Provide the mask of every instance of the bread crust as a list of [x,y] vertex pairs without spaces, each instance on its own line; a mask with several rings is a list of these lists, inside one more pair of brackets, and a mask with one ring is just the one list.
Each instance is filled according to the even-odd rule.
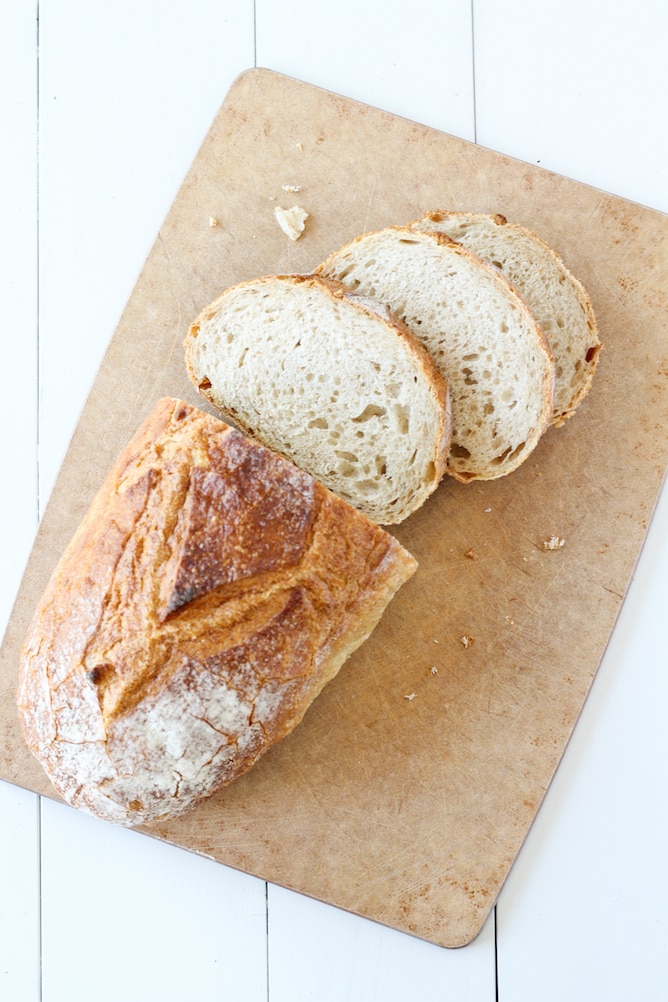
[[161,399],[116,462],[56,568],[35,613],[22,649],[17,700],[27,742],[65,801],[97,816],[129,827],[179,815],[250,768],[258,758],[296,726],[317,694],[373,629],[397,589],[416,571],[416,562],[395,539],[287,461],[216,419],[179,400]]

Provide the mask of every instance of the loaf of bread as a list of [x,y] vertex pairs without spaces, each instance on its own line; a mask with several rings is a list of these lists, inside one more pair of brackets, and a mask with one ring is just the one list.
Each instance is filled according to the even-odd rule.
[[411,229],[442,232],[477,255],[499,268],[525,301],[549,342],[555,362],[555,387],[551,423],[559,427],[573,414],[591,387],[601,345],[593,307],[586,290],[566,267],[561,257],[539,237],[520,225],[509,223],[504,216],[452,211],[431,211],[410,224]]
[[289,462],[216,419],[178,400],[162,399],[120,455],[55,570],[36,611],[22,650],[18,703],[27,742],[65,801],[99,817],[130,827],[176,816],[248,770],[259,757],[296,726],[313,700],[350,654],[369,636],[395,592],[415,572],[416,562],[394,538]]
[[554,371],[550,346],[528,308],[500,272],[442,233],[416,230],[403,226],[395,226],[360,236],[336,252],[316,269],[317,273],[336,280],[365,295],[375,298],[401,319],[432,356],[448,384],[452,398],[453,431],[447,471],[461,481],[494,479],[514,471],[535,448],[552,414]]
[[288,458],[379,524],[396,524],[420,507],[438,485],[444,472],[450,445],[451,415],[447,385],[426,349],[383,306],[355,294],[341,284],[316,276],[267,276],[230,287],[200,314],[190,327],[185,344],[186,363],[190,379],[204,397],[247,434]]

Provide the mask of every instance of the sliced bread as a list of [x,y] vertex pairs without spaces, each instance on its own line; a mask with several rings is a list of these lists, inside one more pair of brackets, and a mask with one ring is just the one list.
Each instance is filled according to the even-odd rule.
[[473,253],[498,267],[524,299],[550,343],[555,363],[555,390],[551,423],[559,427],[571,415],[590,389],[601,345],[592,304],[585,289],[566,267],[560,256],[535,234],[519,225],[508,223],[504,216],[462,212],[432,211],[408,225],[413,229],[441,232],[460,243]]
[[427,351],[386,309],[351,293],[344,285],[316,276],[266,276],[231,287],[203,311],[190,327],[185,341],[187,373],[201,395],[243,431],[290,460],[379,524],[399,523],[424,503],[443,477],[450,445],[451,415],[447,385]]
[[363,235],[333,254],[317,269],[318,273],[340,281],[363,294],[374,297],[405,322],[434,358],[450,388],[454,426],[447,471],[461,481],[494,479],[513,471],[524,461],[538,443],[552,412],[553,368],[551,353],[545,338],[526,305],[498,271],[443,234],[396,226]]

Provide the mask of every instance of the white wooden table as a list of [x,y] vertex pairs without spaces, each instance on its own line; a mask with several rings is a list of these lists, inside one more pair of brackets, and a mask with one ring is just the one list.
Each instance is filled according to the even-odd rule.
[[[153,239],[205,132],[237,73],[254,65],[272,68],[668,213],[668,7],[660,0],[562,0],[560,6],[527,0],[340,0],[338,7],[299,0],[121,0],[102,6],[78,0],[3,0],[0,10],[0,286],[4,311],[0,345],[2,384],[0,531],[0,625],[4,630],[40,515],[100,360]],[[668,737],[668,494],[665,489],[630,592],[587,705],[536,823],[480,937],[464,950],[445,951],[131,832],[114,828],[0,782],[0,999],[4,1002],[228,1000],[232,1002],[373,1002],[496,1002],[651,1002],[668,998]]]

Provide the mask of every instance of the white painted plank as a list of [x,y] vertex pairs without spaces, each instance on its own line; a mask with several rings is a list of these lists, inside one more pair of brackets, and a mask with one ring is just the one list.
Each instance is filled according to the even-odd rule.
[[37,32],[35,7],[25,4],[3,4],[0,13],[0,133],[3,138],[3,154],[0,158],[0,272],[2,276],[3,328],[0,338],[0,368],[3,378],[2,390],[3,418],[1,436],[3,467],[11,475],[11,489],[1,491],[0,548],[3,569],[0,578],[0,634],[4,632],[32,541],[36,525],[37,459],[37,194],[36,182],[37,118]]
[[356,0],[340,0],[334,12],[307,0],[256,0],[257,64],[469,140],[473,138],[473,98],[471,0],[412,0],[409,6],[402,0],[386,0],[382,3]]
[[264,882],[140,834],[105,824],[52,801],[43,802],[43,1002],[111,1002],[159,999],[163,1002],[182,1002],[187,999],[232,999],[236,1002],[255,1002],[266,999],[266,899]]
[[[407,11],[405,3],[364,3],[342,0],[335,17],[323,16],[322,9],[303,0],[285,0],[280,4],[257,0],[257,64],[468,139],[473,139],[471,12],[470,2],[431,3],[419,0]],[[419,999],[423,1002],[473,999],[490,1002],[495,998],[494,927],[491,919],[474,944],[462,951],[447,951],[272,885],[269,889],[269,995],[273,1002],[312,998],[322,1002]]]
[[[3,379],[3,418],[0,435],[4,474],[0,503],[0,546],[2,573],[0,577],[0,635],[4,633],[35,531],[37,515],[37,393],[36,370],[37,346],[37,223],[36,179],[37,99],[37,37],[36,6],[29,3],[0,5],[0,134],[3,144],[0,160],[0,272],[2,276],[3,330],[0,339],[0,369]],[[0,999],[38,1002],[40,987],[39,832],[38,797],[0,781]]]
[[96,370],[141,268],[181,182],[234,78],[254,63],[253,0],[190,0],[167,5],[157,0],[120,0],[111,7],[97,9],[84,0],[42,0],[40,7],[40,171],[41,419],[40,423],[41,501],[44,506]]
[[312,999],[322,1002],[401,1002],[412,999],[422,1002],[495,1002],[494,918],[492,914],[475,941],[464,949],[446,950],[280,888],[269,886],[269,997],[272,1002],[290,1002]]
[[[502,893],[497,907],[499,995],[515,1002],[654,999],[666,993],[668,922],[665,911],[668,876],[664,846],[668,837],[668,743],[664,724],[668,703],[666,601],[668,590],[668,498],[665,493],[632,587],[590,697],[544,805]],[[667,8],[655,3],[601,5],[594,0],[568,0],[557,8],[516,0],[504,5],[474,0],[477,134],[480,143],[663,211],[668,210],[668,137],[663,125],[668,72],[663,50],[668,28]]]
[[[79,0],[41,0],[40,229],[41,500],[44,505],[97,367],[138,273],[193,156],[236,75],[253,63],[253,1],[217,3],[205,0],[169,5],[122,0],[101,14]],[[57,804],[45,802],[42,834],[43,1000],[143,998],[236,998],[253,1002],[266,999],[266,912],[264,883],[134,833],[105,826]]]
[[0,782],[0,919],[0,999],[21,1002],[39,1002],[40,998],[39,818],[38,799],[35,795],[4,782]]
[[668,980],[668,868],[665,848],[668,843],[668,730],[665,723],[668,704],[668,621],[666,599],[668,592],[668,494],[665,490],[643,556],[585,710],[529,838],[503,890],[498,906],[499,995],[520,1002],[588,1002],[592,1000],[648,1002],[665,997]]
[[630,4],[619,0],[564,0],[557,6],[524,0],[499,3],[494,0],[474,0],[477,141],[481,144],[652,207],[668,212],[668,175],[664,101],[668,92],[668,60],[664,57],[668,32],[668,5],[650,0]]

